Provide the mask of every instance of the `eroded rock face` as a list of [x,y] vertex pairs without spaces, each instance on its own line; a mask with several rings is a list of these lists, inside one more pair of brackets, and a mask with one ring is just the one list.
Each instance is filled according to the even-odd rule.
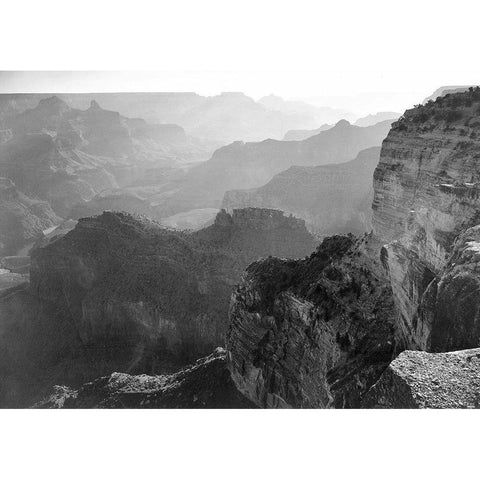
[[305,260],[295,261],[272,259],[252,264],[248,269],[242,283],[233,294],[230,310],[231,323],[227,344],[232,376],[238,388],[259,407],[323,408],[328,407],[356,407],[367,390],[378,378],[391,359],[394,351],[394,320],[391,292],[380,267],[373,268],[368,253],[370,246],[368,236],[361,240],[340,236],[325,239],[318,251]]
[[[471,91],[440,98],[436,101],[409,111],[396,123],[383,143],[380,161],[374,175],[373,225],[375,234],[385,245],[381,253],[383,261],[389,272],[399,318],[398,325],[404,347],[414,349],[433,349],[464,348],[473,345],[467,335],[451,344],[447,339],[444,325],[433,320],[428,313],[418,317],[418,311],[427,288],[437,275],[441,275],[453,251],[455,238],[467,228],[479,224],[480,190],[480,142],[478,136],[480,132],[480,90]],[[458,310],[450,322],[471,322],[467,313]],[[433,333],[431,328],[438,328],[438,332]],[[446,288],[446,278],[441,288]],[[456,279],[458,291],[460,280]]]
[[431,353],[416,351],[406,351],[402,353],[392,362],[376,384],[372,387],[366,396],[363,403],[363,408],[480,408],[480,349],[474,349],[444,353]]
[[35,405],[34,408],[255,408],[255,405],[240,393],[231,379],[226,362],[226,351],[221,348],[217,348],[214,353],[173,374],[152,376],[146,375],[130,375],[123,373],[115,373],[95,380],[82,386],[77,390],[62,386],[55,386],[50,394],[43,400]]

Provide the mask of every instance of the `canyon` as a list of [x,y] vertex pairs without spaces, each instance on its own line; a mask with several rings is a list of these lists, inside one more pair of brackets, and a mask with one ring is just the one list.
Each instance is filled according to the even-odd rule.
[[[302,141],[236,142],[217,150],[211,159],[165,182],[170,190],[142,213],[161,220],[192,211],[206,214],[223,205],[210,226],[187,232],[170,229],[147,217],[111,211],[100,212],[117,191],[112,187],[91,197],[99,206],[74,215],[78,220],[46,235],[31,252],[30,276],[12,272],[0,294],[0,368],[2,405],[32,405],[48,408],[478,408],[478,383],[480,235],[479,201],[480,169],[480,87],[444,95],[406,111],[399,119],[361,128],[345,121]],[[1,184],[26,208],[31,200],[14,193],[20,176]],[[31,137],[48,145],[52,136],[36,132]],[[143,199],[132,189],[124,205]],[[29,193],[34,187],[24,182],[20,191]],[[15,146],[15,135],[1,146]],[[320,245],[306,227],[322,238]],[[61,118],[64,106],[56,101]]]

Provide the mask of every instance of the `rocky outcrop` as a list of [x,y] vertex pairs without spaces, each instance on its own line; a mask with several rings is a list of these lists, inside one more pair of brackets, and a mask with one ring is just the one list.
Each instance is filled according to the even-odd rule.
[[258,143],[249,143],[237,142],[217,150],[210,160],[190,170],[183,179],[172,187],[174,193],[158,202],[164,216],[170,216],[177,213],[194,209],[220,207],[225,192],[231,190],[257,188],[271,180],[273,176],[293,166],[313,166],[346,162],[354,158],[362,150],[375,146],[379,146],[390,128],[390,121],[383,122],[373,126],[364,128],[351,125],[343,119],[332,128],[302,141],[280,141],[268,139]]
[[444,353],[431,353],[415,351],[406,351],[400,354],[389,366],[378,381],[370,390],[363,401],[363,408],[431,408],[435,409],[454,408],[480,408],[480,349],[474,349]]
[[355,159],[349,162],[311,167],[294,166],[276,176],[264,186],[248,190],[234,190],[226,192],[221,206],[226,209],[251,207],[276,208],[296,216],[305,220],[310,231],[321,236],[350,233],[361,234],[371,231],[371,219],[372,215],[371,204],[373,197],[372,176],[380,156],[380,147],[373,147],[359,153]]
[[143,375],[134,376],[123,373],[113,373],[109,376],[97,379],[82,386],[77,390],[62,386],[55,386],[52,393],[33,407],[36,408],[255,408],[253,404],[237,390],[231,379],[226,363],[226,351],[221,348],[217,348],[214,353],[171,375],[159,375],[155,376]]
[[[462,267],[467,269],[455,280],[456,288],[451,283],[453,276],[443,282],[435,277],[441,277],[454,250],[454,239],[468,228],[479,223],[479,193],[480,171],[477,160],[480,153],[480,118],[478,114],[480,103],[480,89],[473,89],[469,92],[450,95],[408,111],[393,127],[383,144],[380,161],[374,175],[373,225],[375,234],[384,244],[381,255],[389,273],[399,318],[398,323],[401,340],[406,348],[427,350],[460,349],[479,345],[468,335],[475,332],[475,327],[466,327],[461,338],[457,329],[456,340],[449,339],[444,323],[470,323],[474,321],[465,303],[446,321],[434,320],[438,317],[426,304],[422,306],[425,292],[429,289],[428,304],[433,301],[435,285],[439,285],[441,289],[460,289],[460,276],[466,280],[465,286],[470,292],[468,267],[457,266],[457,275]],[[475,301],[469,304],[474,309]],[[419,315],[419,306],[424,314]]]
[[275,255],[297,258],[309,254],[315,243],[302,221],[284,216],[281,212],[251,209],[245,212],[220,213],[211,227],[189,234],[165,229],[151,220],[120,213],[106,212],[98,217],[80,219],[74,228],[63,235],[54,235],[32,251],[30,272],[31,288],[0,302],[0,320],[6,319],[0,345],[5,358],[1,361],[5,383],[9,388],[3,399],[3,405],[18,405],[36,398],[55,382],[62,382],[73,387],[115,371],[152,374],[170,372],[210,352],[224,341],[228,323],[228,305],[233,286],[238,282],[245,267],[257,258]]
[[230,310],[230,327],[227,343],[232,377],[240,390],[259,407],[293,407],[297,408],[358,407],[362,396],[378,378],[392,358],[394,350],[394,319],[391,293],[380,266],[373,268],[368,252],[372,247],[369,236],[361,240],[342,236],[326,238],[317,251],[308,258],[300,261],[272,259],[252,264],[248,269],[242,283],[233,294]]

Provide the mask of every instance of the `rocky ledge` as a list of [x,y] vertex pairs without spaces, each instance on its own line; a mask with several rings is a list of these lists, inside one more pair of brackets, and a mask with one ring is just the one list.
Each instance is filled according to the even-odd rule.
[[480,408],[480,348],[467,350],[444,353],[431,353],[416,351],[404,351],[394,360],[383,374],[378,382],[368,392],[363,403],[363,408]]
[[115,373],[86,384],[77,390],[62,386],[55,386],[51,394],[33,407],[36,408],[254,408],[255,406],[236,389],[226,365],[226,351],[218,347],[212,354],[171,375],[138,375],[134,376],[123,373]]

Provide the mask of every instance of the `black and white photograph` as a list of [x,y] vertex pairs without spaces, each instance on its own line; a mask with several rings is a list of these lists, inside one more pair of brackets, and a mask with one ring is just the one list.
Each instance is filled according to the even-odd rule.
[[[338,477],[339,469],[282,468],[282,455],[296,451],[298,440],[318,447],[317,462],[348,463],[348,452],[338,460],[323,454],[318,435],[331,447],[356,436],[379,451],[405,429],[417,451],[421,434],[439,427],[451,442],[454,429],[464,423],[474,429],[480,402],[480,67],[478,63],[478,9],[474,2],[309,2],[107,2],[11,4],[4,7],[0,74],[0,421],[24,421],[12,444],[29,437],[29,421],[47,422],[32,429],[36,445],[48,429],[61,450],[69,443],[69,433],[84,445],[110,433],[108,458],[128,462],[128,451],[115,447],[123,421],[150,428],[154,436],[124,430],[123,442],[154,445],[157,434],[168,444],[201,444],[213,458],[225,456],[213,444],[230,445],[228,465],[207,478],[269,478],[269,473],[231,471],[248,466],[250,452],[270,445],[263,421],[272,421],[272,443],[283,437],[283,446],[269,451],[273,478]],[[38,454],[50,471],[5,470],[4,478],[76,478],[75,465],[59,452],[63,466]],[[153,473],[170,478],[204,478],[200,469],[181,474],[157,466]],[[95,469],[78,478],[125,478]],[[409,478],[390,465],[379,478]],[[124,468],[126,478],[144,478],[148,472]],[[451,477],[476,473],[462,468],[442,470]],[[240,447],[229,442],[248,426]],[[97,456],[90,454],[75,451],[80,464]],[[314,437],[291,433],[302,424]],[[177,463],[189,463],[187,446]],[[398,453],[397,463],[407,463],[408,453]],[[79,434],[88,423],[90,440]],[[115,422],[114,433],[101,422]],[[433,455],[448,457],[440,446]],[[197,436],[201,429],[213,437]]]

